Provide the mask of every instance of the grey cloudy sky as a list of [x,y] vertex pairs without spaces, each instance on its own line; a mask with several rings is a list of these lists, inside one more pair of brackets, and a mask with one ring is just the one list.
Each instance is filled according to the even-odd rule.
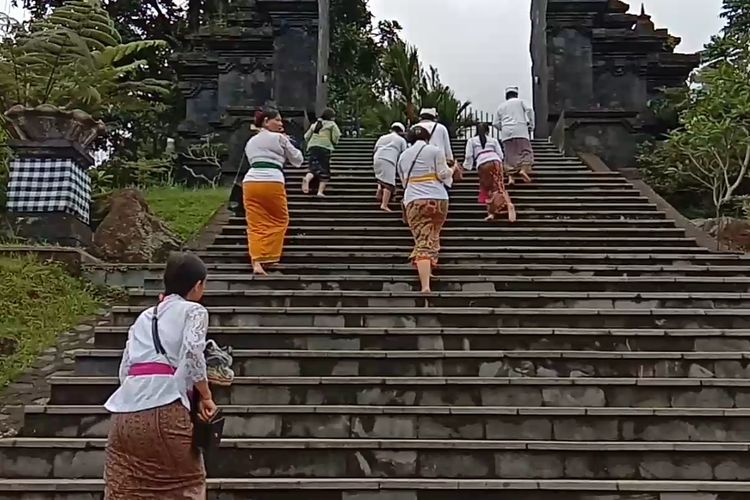
[[[493,111],[499,103],[503,89],[509,85],[521,85],[528,99],[531,86],[529,46],[530,28],[529,13],[531,0],[369,0],[370,6],[377,19],[397,19],[402,25],[404,38],[419,48],[423,60],[439,69],[443,81],[456,89],[459,98],[470,101],[480,110]],[[675,35],[684,38],[679,52],[696,52],[723,26],[719,17],[722,0],[643,0],[657,27],[666,27]],[[638,11],[641,5],[640,1],[631,1],[631,10]]]

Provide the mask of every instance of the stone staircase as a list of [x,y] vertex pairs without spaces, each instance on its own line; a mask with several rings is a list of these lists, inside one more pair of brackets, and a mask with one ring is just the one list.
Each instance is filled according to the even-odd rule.
[[[346,139],[334,156],[335,178],[327,201],[303,196],[298,187],[303,171],[289,173],[291,222],[284,263],[272,277],[255,279],[248,270],[243,219],[232,219],[204,257],[211,267],[206,302],[211,314],[211,337],[235,347],[236,381],[232,388],[214,390],[228,419],[223,449],[207,461],[212,500],[454,500],[469,495],[479,500],[738,500],[750,498],[750,269],[744,256],[715,253],[700,247],[617,173],[594,173],[577,159],[560,156],[548,143],[535,143],[538,161],[534,184],[514,186],[511,193],[519,210],[519,222],[484,224],[474,175],[455,188],[434,295],[421,297],[414,269],[406,260],[412,241],[398,214],[377,211],[370,162],[373,140]],[[93,349],[78,352],[74,372],[55,375],[49,405],[26,408],[25,424],[19,437],[0,441],[0,499],[98,499],[108,417],[100,405],[115,388],[117,367],[129,324],[144,307],[153,304],[160,289],[160,268],[144,265],[127,304],[112,308],[111,323],[97,328]]]

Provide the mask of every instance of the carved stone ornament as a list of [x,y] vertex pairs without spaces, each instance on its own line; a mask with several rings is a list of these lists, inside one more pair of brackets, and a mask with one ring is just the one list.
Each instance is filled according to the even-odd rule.
[[80,110],[64,110],[50,104],[43,104],[35,107],[28,107],[21,105],[15,105],[5,112],[5,116],[9,124],[8,130],[11,137],[21,141],[40,142],[51,140],[66,140],[79,144],[85,148],[89,147],[96,138],[106,132],[106,125],[100,120],[96,120],[87,113]]

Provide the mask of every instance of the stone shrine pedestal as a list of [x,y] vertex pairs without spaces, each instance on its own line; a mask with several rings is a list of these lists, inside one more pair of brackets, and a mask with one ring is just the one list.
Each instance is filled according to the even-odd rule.
[[10,222],[16,235],[22,238],[42,243],[81,247],[91,244],[92,232],[90,226],[91,182],[88,171],[93,165],[93,159],[80,144],[64,139],[52,139],[43,141],[10,140],[9,145],[16,155],[11,164],[6,206]]

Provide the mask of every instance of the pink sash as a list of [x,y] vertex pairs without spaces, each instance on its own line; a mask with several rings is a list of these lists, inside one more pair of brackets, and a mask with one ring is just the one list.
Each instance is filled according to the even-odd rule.
[[134,377],[160,375],[175,375],[176,369],[169,364],[154,362],[148,363],[140,363],[132,365],[128,371],[128,375]]

